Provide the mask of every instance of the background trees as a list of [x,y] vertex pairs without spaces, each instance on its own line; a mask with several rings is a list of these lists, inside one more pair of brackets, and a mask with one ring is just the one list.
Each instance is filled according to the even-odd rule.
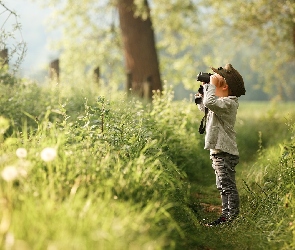
[[276,96],[281,99],[295,100],[295,83],[294,78],[295,56],[295,2],[287,0],[279,1],[264,0],[236,1],[229,1],[225,4],[222,0],[211,0],[209,1],[204,1],[208,7],[212,10],[210,21],[212,27],[221,27],[229,29],[234,36],[231,36],[230,39],[234,39],[237,44],[242,42],[247,45],[252,49],[250,64],[252,69],[260,74],[264,82],[263,89],[268,93]]
[[17,14],[13,11],[7,6],[0,1],[0,9],[1,7],[0,20],[1,29],[0,36],[0,61],[1,81],[5,73],[1,73],[6,70],[9,61],[10,63],[12,72],[15,72],[18,68],[24,57],[26,52],[26,44],[22,37],[21,26],[18,19]]
[[[281,99],[290,100],[294,98],[294,43],[294,3],[290,1],[276,1],[264,0],[254,1],[230,0],[226,2],[218,0],[181,0],[170,1],[166,0],[154,1],[134,0],[134,14],[144,20],[150,16],[155,36],[155,44],[159,57],[160,72],[164,83],[173,84],[182,84],[188,89],[195,91],[199,88],[195,78],[199,71],[208,71],[210,66],[221,66],[230,61],[236,66],[245,78],[247,94],[243,99],[260,99],[277,97]],[[47,1],[46,5],[54,6],[55,11],[53,19],[54,23],[60,25],[63,31],[62,39],[53,47],[61,50],[61,66],[63,70],[63,78],[71,78],[78,82],[79,77],[92,74],[93,68],[99,65],[102,73],[102,77],[106,84],[120,86],[124,85],[126,81],[126,74],[123,61],[123,43],[119,24],[118,1],[112,1],[82,0],[76,3],[68,0]],[[123,2],[131,4],[132,0]],[[146,5],[150,5],[150,13]]]

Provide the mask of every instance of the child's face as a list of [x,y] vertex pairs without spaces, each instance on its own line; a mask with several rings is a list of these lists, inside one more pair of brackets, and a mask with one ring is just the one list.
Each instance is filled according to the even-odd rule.
[[216,73],[210,77],[210,84],[212,84],[216,86],[216,88],[215,95],[219,97],[225,97],[229,95],[228,86],[224,78],[218,74]]

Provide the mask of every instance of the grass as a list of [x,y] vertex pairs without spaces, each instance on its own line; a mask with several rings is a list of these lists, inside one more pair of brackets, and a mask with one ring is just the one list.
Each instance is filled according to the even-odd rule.
[[202,224],[206,220],[215,219],[220,208],[219,195],[215,187],[215,178],[207,151],[203,149],[204,137],[197,133],[201,116],[195,104],[185,101],[173,102],[173,93],[168,87],[161,95],[156,93],[152,103],[145,103],[134,98],[109,93],[106,89],[98,89],[93,85],[82,87],[46,85],[42,87],[28,83],[24,85],[20,83],[13,86],[1,85],[4,94],[0,99],[1,104],[0,135],[1,144],[0,173],[0,243],[2,248],[14,249],[157,249],[282,249],[294,246],[294,202],[291,195],[294,190],[293,154],[294,114],[291,104],[241,103],[236,126],[238,143],[241,154],[241,161],[237,169],[237,177],[241,198],[241,217],[231,225],[219,228],[206,228]]

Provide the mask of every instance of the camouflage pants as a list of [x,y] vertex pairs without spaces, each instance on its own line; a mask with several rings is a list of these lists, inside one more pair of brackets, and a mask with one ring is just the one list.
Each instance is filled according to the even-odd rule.
[[222,152],[223,153],[212,154],[210,157],[212,161],[212,166],[215,171],[216,177],[216,186],[220,193],[222,202],[222,216],[225,216],[227,218],[235,218],[239,213],[239,196],[236,185],[235,176],[235,172],[236,174],[235,168],[239,161],[239,157],[237,156]]

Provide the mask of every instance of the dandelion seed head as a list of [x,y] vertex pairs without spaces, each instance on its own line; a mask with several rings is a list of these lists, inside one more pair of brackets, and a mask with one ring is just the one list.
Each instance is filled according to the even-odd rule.
[[43,161],[48,162],[52,161],[56,158],[57,154],[56,149],[48,147],[47,147],[43,149],[41,153],[41,157]]
[[16,150],[16,154],[18,158],[22,159],[27,157],[27,150],[24,148],[19,148]]
[[9,232],[6,234],[5,241],[5,245],[7,249],[11,249],[13,246],[15,242],[15,238],[13,234]]
[[18,176],[19,173],[18,172],[17,168],[13,166],[9,166],[5,167],[2,171],[1,175],[4,180],[8,182],[15,180]]

